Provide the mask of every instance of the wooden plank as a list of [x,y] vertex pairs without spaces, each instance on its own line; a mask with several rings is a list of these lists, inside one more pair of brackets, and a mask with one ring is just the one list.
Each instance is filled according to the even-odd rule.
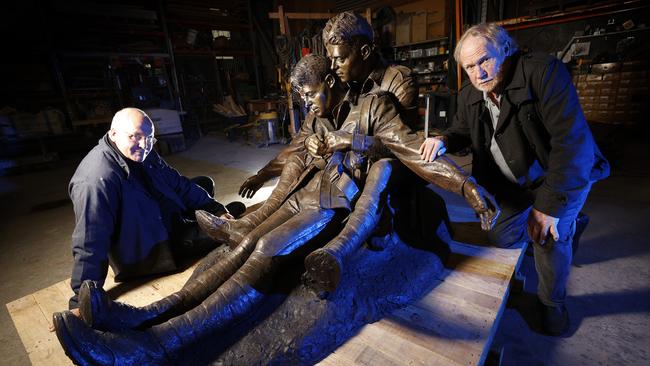
[[[450,268],[444,269],[437,278],[432,280],[432,289],[418,301],[394,312],[376,323],[367,325],[334,352],[318,364],[323,365],[478,365],[482,363],[489,348],[505,305],[509,282],[523,255],[523,248],[513,249],[501,249],[453,243],[452,249],[456,257]],[[69,280],[65,280],[6,305],[32,363],[36,365],[70,365],[54,334],[48,330],[53,312],[66,309],[68,300],[72,293],[69,286]],[[143,282],[128,288],[118,299],[135,305],[145,305],[181,288],[193,270],[192,266],[183,272]],[[110,292],[124,284],[115,284],[111,270],[104,286]]]
[[47,319],[52,317],[50,313],[47,317],[43,313],[36,300],[33,294],[27,296],[7,304],[7,308],[29,357],[30,361],[33,365],[72,365],[70,361],[65,355],[59,344],[58,340],[55,333],[49,331],[49,324]]
[[[396,365],[456,365],[456,362],[426,348],[398,334],[391,332],[389,328],[374,323],[364,326],[358,334],[352,339],[356,342],[366,345],[366,346],[355,360],[355,364],[360,365],[381,365],[385,364]],[[383,320],[378,323],[385,322]]]
[[437,354],[441,361],[439,364],[475,364],[479,357],[477,354],[480,350],[476,345],[472,344],[475,340],[460,339],[438,334],[414,324],[404,325],[401,319],[392,316],[375,324],[385,329],[388,333],[393,334],[411,343],[416,344]]

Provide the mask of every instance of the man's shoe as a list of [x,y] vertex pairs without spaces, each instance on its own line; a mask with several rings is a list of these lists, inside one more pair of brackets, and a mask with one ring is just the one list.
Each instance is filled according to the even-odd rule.
[[558,336],[563,334],[567,331],[569,324],[569,318],[567,309],[564,305],[558,306],[549,306],[543,305],[543,325],[544,331],[548,334],[552,336]]
[[572,244],[572,257],[576,257],[575,256],[579,247],[579,241],[582,234],[586,228],[590,221],[589,216],[581,212],[580,212],[576,219],[576,228],[575,233],[573,237]]

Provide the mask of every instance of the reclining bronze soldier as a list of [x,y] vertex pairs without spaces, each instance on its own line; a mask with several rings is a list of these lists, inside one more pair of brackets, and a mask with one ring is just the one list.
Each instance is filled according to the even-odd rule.
[[[350,111],[338,131],[329,131],[322,118],[314,120],[316,152],[326,153],[327,159],[316,158],[305,153],[293,155],[283,174],[290,178],[300,173],[299,181],[289,186],[278,209],[247,235],[226,258],[195,278],[180,291],[146,307],[136,308],[109,300],[104,293],[90,282],[84,283],[80,292],[83,321],[68,312],[54,314],[54,322],[57,335],[67,353],[75,362],[108,364],[121,363],[171,363],[183,348],[208,336],[225,331],[263,301],[272,288],[272,280],[278,268],[292,258],[301,258],[335,236],[342,220],[353,207],[363,181],[364,154],[373,139],[380,140],[400,161],[423,177],[457,193],[464,194],[487,223],[491,223],[498,213],[490,197],[454,164],[444,159],[431,163],[421,161],[417,150],[423,140],[403,125],[390,98],[385,95],[370,95],[361,99],[358,106],[350,105]],[[331,107],[337,81],[327,70],[327,62],[321,59],[322,70],[306,70],[320,76],[318,87],[330,103],[321,104],[321,115],[325,116],[325,107]],[[305,57],[299,64],[307,64],[319,56]],[[110,331],[104,333],[93,330],[89,326]],[[388,179],[386,175],[377,178]]]

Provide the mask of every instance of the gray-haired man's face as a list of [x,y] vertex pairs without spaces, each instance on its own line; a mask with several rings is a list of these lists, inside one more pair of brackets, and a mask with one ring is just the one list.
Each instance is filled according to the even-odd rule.
[[467,74],[471,82],[476,89],[489,93],[495,91],[503,79],[503,66],[505,59],[505,55],[503,51],[497,49],[483,38],[474,36],[465,39],[459,57],[461,65]]

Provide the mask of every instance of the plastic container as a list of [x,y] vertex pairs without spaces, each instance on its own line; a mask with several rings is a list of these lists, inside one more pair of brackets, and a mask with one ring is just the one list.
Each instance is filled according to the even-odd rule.
[[258,129],[262,129],[266,132],[263,134],[265,137],[265,144],[267,145],[279,143],[280,141],[278,134],[279,127],[278,126],[278,116],[277,112],[273,111],[272,112],[260,113],[257,120]]

